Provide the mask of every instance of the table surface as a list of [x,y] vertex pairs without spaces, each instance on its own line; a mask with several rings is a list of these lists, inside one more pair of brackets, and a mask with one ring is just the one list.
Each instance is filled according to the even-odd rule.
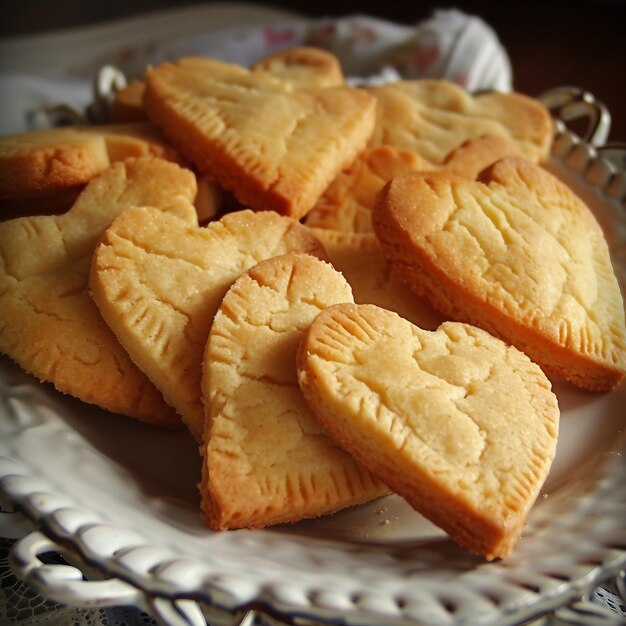
[[[267,0],[255,4],[264,4],[300,12],[313,17],[346,15],[356,13],[367,14],[401,23],[414,24],[430,16],[437,7],[453,6],[481,17],[494,28],[508,52],[513,66],[515,90],[532,95],[537,95],[553,87],[567,85],[580,87],[592,93],[610,109],[613,119],[610,142],[626,142],[626,47],[623,40],[626,30],[626,2],[622,0],[527,0],[523,2],[475,0],[457,0],[453,3],[424,2],[420,1],[398,3],[343,0],[339,2],[322,0],[296,2],[285,0]],[[0,37],[86,25],[179,6],[184,4],[173,0],[110,0],[104,3],[81,0],[64,0],[60,11],[58,3],[45,0],[20,0],[20,3],[0,3]],[[200,4],[202,0],[186,0],[185,5]]]

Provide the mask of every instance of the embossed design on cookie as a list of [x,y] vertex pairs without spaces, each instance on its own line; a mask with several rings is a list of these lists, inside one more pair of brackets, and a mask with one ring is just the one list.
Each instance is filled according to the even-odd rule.
[[450,317],[480,326],[517,346],[550,373],[589,390],[608,390],[620,382],[626,372],[626,329],[622,296],[613,270],[604,233],[589,208],[565,185],[540,167],[519,158],[503,158],[473,182],[440,174],[411,174],[396,178],[382,192],[373,213],[374,227],[395,270],[416,293],[426,295],[437,308]]
[[537,497],[555,455],[559,417],[558,403],[543,372],[522,353],[474,326],[447,321],[435,331],[424,331],[389,311],[370,305],[342,304],[321,311],[302,340],[298,354],[299,383],[307,402],[322,425],[360,462],[461,545],[489,559],[508,555],[518,540],[528,512]]
[[289,84],[271,76],[215,60],[189,57],[147,71],[144,103],[151,120],[165,131],[179,149],[202,172],[208,174],[222,186],[233,191],[242,203],[256,210],[272,210],[299,218],[308,212],[334,177],[362,151],[373,130],[376,100],[363,90],[350,87],[295,89]]

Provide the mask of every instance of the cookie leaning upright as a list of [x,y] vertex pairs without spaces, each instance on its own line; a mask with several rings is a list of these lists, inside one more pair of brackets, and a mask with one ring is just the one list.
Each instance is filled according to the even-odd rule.
[[308,407],[298,386],[295,363],[297,346],[303,333],[321,310],[330,305],[352,301],[351,288],[342,275],[325,262],[309,255],[288,254],[263,261],[251,268],[236,280],[223,299],[211,328],[204,359],[202,387],[206,410],[203,475],[201,486],[203,516],[214,529],[259,527],[319,516],[388,493],[387,487],[359,465],[318,424]]
[[445,315],[483,327],[521,349],[548,372],[589,390],[607,390],[618,384],[626,373],[626,331],[623,302],[604,235],[591,210],[567,186],[538,166],[519,158],[506,158],[485,171],[478,182],[438,173],[405,175],[392,180],[381,193],[373,213],[374,228],[393,267],[416,293],[427,296]]
[[271,210],[299,218],[308,212],[334,177],[362,151],[373,132],[376,100],[363,90],[349,87],[295,89],[290,84],[260,72],[252,72],[242,67],[210,59],[190,57],[163,64],[147,72],[144,103],[152,121],[162,128],[179,149],[198,169],[235,194],[240,201],[256,210]]
[[403,497],[417,510],[448,533],[458,544],[489,559],[508,555],[519,538],[527,516],[545,480],[555,454],[559,423],[559,408],[544,372],[519,350],[470,325],[446,321],[435,332],[420,329],[394,313],[371,305],[342,304],[327,308],[318,315],[302,339],[297,356],[299,385],[316,418],[358,461]]

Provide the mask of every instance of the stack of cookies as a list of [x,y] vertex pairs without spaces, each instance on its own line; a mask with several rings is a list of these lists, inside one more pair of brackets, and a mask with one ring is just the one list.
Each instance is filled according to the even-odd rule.
[[602,232],[588,206],[542,167],[553,137],[551,118],[539,102],[519,94],[470,94],[446,81],[405,81],[361,89],[346,85],[338,59],[323,50],[297,47],[268,57],[247,68],[207,58],[184,58],[149,69],[144,78],[118,93],[112,112],[116,125],[52,130],[0,138],[0,204],[8,210],[0,227],[0,350],[33,375],[86,402],[159,426],[188,429],[199,445],[202,466],[201,515],[212,529],[256,528],[321,516],[395,491],[468,550],[490,559],[510,554],[555,457],[560,411],[547,374],[587,389],[607,393],[626,374],[626,329],[622,299]]

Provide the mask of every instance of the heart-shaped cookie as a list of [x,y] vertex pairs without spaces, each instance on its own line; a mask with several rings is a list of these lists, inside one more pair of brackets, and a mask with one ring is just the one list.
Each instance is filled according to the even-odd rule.
[[547,158],[552,139],[553,125],[548,111],[539,101],[517,93],[484,93],[474,96],[452,82],[441,80],[405,80],[367,88],[377,99],[376,127],[370,142],[371,147],[383,144],[402,149],[411,150],[435,164],[441,164],[451,151],[468,139],[487,134],[501,136],[513,142],[522,156],[534,162],[541,162]]
[[136,208],[126,212],[110,225],[94,253],[90,279],[91,293],[103,317],[137,365],[145,372],[179,414],[195,438],[201,441],[204,417],[200,391],[202,357],[213,318],[224,295],[232,283],[242,272],[263,259],[293,251],[325,255],[323,247],[307,228],[293,219],[270,212],[237,211],[203,228],[188,224],[177,218],[148,208]]
[[626,331],[623,302],[603,233],[590,209],[566,186],[542,168],[522,159],[506,158],[484,172],[479,182],[437,174],[410,174],[395,178],[380,194],[373,213],[374,228],[394,269],[416,293],[427,296],[436,307],[449,317],[475,324],[517,346],[548,372],[587,389],[606,390],[619,383],[626,372]]
[[295,89],[289,84],[261,72],[252,72],[240,66],[202,58],[183,58],[174,63],[165,63],[147,72],[144,103],[152,121],[162,128],[184,155],[192,161],[200,171],[209,175],[222,186],[233,191],[242,203],[256,210],[272,210],[299,218],[308,212],[334,177],[362,151],[373,130],[376,99],[362,90],[350,87]]
[[423,331],[396,314],[374,306],[344,304],[328,308],[317,316],[300,344],[297,358],[299,383],[306,400],[319,422],[361,463],[461,545],[489,559],[508,555],[518,539],[528,513],[547,475],[555,453],[559,418],[558,403],[543,372],[522,353],[474,326],[447,321],[435,331]]
[[351,288],[342,275],[325,262],[308,255],[289,254],[264,261],[254,266],[236,280],[223,299],[210,331],[204,361],[202,388],[207,412],[202,486],[202,514],[213,529],[260,527],[314,517],[387,493],[387,487],[364,470],[319,426],[306,404],[297,383],[295,361],[297,347],[303,332],[322,309],[333,304],[352,301]]
[[27,371],[42,380],[53,382],[57,389],[108,410],[169,427],[181,427],[180,420],[145,376],[135,366],[101,317],[88,292],[88,277],[92,254],[98,240],[111,221],[128,207],[147,204],[183,217],[193,223],[197,217],[192,203],[196,189],[194,173],[157,158],[145,157],[116,164],[92,181],[81,194],[71,209],[63,215],[21,218],[0,223],[0,292],[3,296],[0,311],[0,349]]

